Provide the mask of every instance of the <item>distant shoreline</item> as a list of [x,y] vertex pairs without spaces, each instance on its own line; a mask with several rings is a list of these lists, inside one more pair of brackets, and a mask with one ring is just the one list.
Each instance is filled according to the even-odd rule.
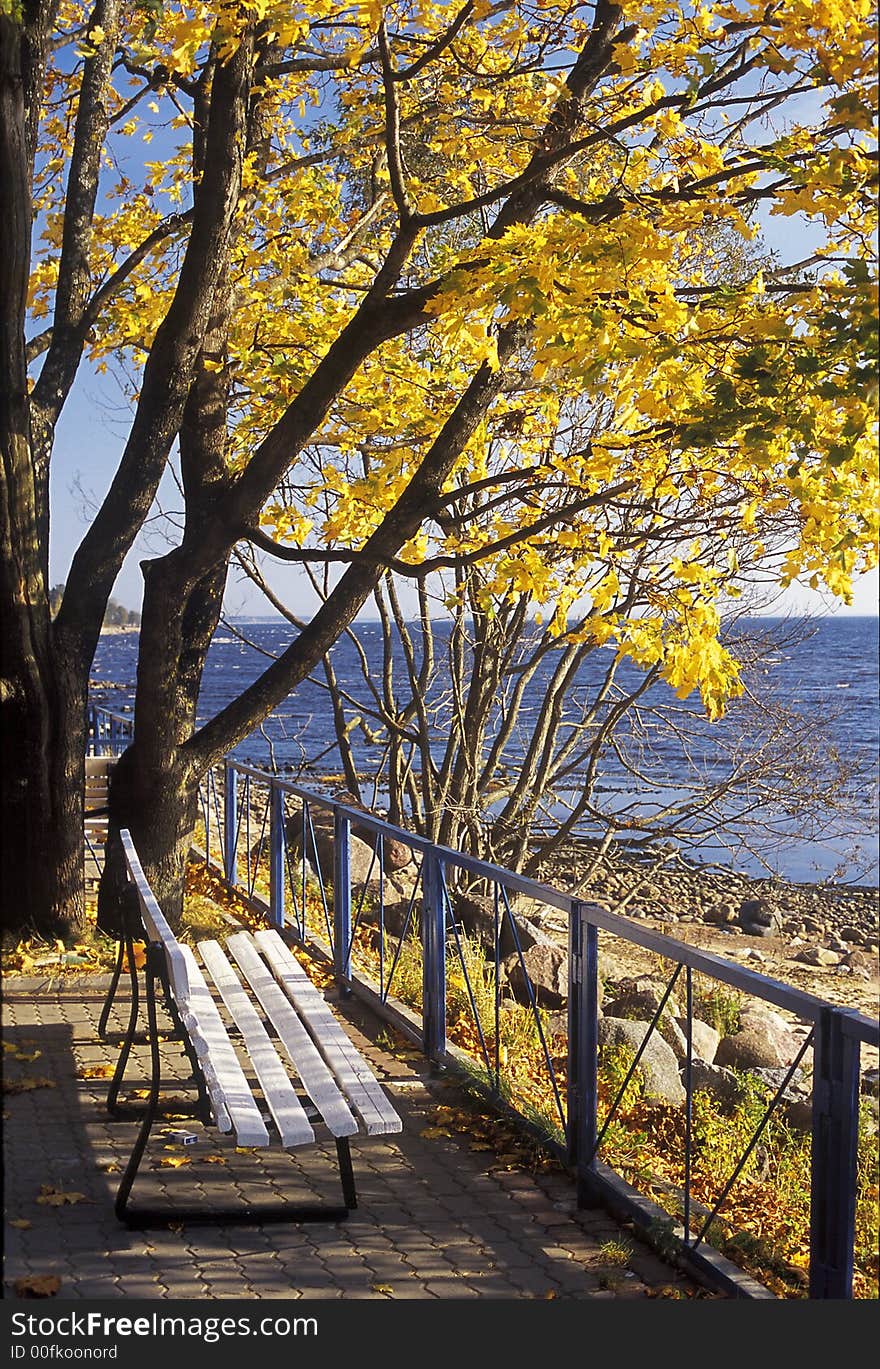
[[102,626],[101,631],[101,635],[113,635],[135,633],[139,633],[139,625],[130,625],[115,624]]

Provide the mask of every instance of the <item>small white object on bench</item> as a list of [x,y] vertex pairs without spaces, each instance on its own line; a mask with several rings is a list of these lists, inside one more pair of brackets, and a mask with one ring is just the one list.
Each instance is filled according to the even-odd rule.
[[[148,950],[147,993],[154,1081],[147,1113],[117,1197],[116,1214],[130,1224],[159,1214],[130,1212],[127,1199],[158,1107],[159,1055],[155,1008],[155,978],[165,981],[167,1005],[201,1077],[212,1120],[221,1132],[233,1133],[238,1147],[256,1148],[278,1143],[286,1150],[316,1142],[317,1136],[299,1095],[304,1093],[336,1142],[346,1203],[343,1209],[327,1209],[334,1220],[356,1204],[347,1138],[356,1134],[383,1135],[401,1132],[403,1124],[369,1065],[277,931],[239,932],[227,938],[225,948],[214,938],[196,944],[196,952],[175,937],[148,884],[129,831],[122,830],[121,837],[129,873],[136,890]],[[107,1103],[113,1111],[136,1026],[136,1006]],[[276,1215],[319,1217],[323,1209],[287,1209]],[[221,1012],[221,1005],[240,1035],[239,1048],[234,1045]],[[245,1066],[256,1077],[263,1107],[245,1072]],[[232,1213],[214,1214],[227,1221]],[[263,1113],[269,1113],[271,1132]]]

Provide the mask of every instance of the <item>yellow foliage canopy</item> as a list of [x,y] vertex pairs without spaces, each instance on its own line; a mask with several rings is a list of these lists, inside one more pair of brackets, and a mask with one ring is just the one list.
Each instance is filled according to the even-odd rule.
[[[235,477],[295,404],[379,285],[390,308],[412,300],[408,322],[375,342],[316,420],[262,514],[262,527],[290,556],[354,558],[401,498],[478,374],[497,375],[496,395],[470,431],[419,534],[403,544],[396,567],[402,575],[480,565],[482,604],[525,593],[562,636],[608,642],[641,665],[657,664],[681,696],[697,688],[711,717],[738,688],[738,668],[719,642],[720,608],[761,564],[780,585],[802,576],[848,601],[853,576],[877,561],[876,389],[870,376],[876,329],[871,252],[876,174],[876,20],[868,0],[661,4],[648,0],[584,7],[553,0],[463,4],[250,0],[246,5],[137,7],[82,31],[79,5],[62,2],[41,130],[36,200],[40,241],[29,300],[34,321],[53,315],[77,97],[87,69],[111,43],[115,56],[102,196],[88,244],[88,275],[95,304],[86,346],[98,369],[124,361],[134,399],[140,370],[174,298],[201,170],[198,114],[214,66],[229,61],[246,34],[255,37],[254,118],[238,150],[244,167],[228,276],[230,322],[221,351],[203,353],[202,370],[224,386],[229,416],[225,461]],[[772,215],[792,220],[790,260],[761,248],[760,224]]]

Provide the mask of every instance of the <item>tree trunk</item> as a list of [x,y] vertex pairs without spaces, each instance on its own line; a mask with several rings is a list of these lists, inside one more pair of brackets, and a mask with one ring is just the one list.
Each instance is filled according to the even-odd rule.
[[183,907],[186,865],[198,811],[198,788],[202,775],[185,746],[196,729],[197,706],[206,656],[220,615],[227,570],[225,561],[203,578],[186,598],[175,589],[167,562],[152,562],[146,581],[140,637],[138,676],[149,673],[153,688],[138,690],[135,718],[135,740],[115,766],[110,786],[108,836],[104,871],[99,891],[98,925],[111,935],[119,931],[120,911],[128,895],[119,831],[130,830],[145,873],[171,927],[179,928]]
[[54,664],[46,581],[48,548],[44,534],[48,517],[45,487],[33,462],[24,335],[32,216],[29,178],[33,117],[33,70],[42,29],[35,19],[33,34],[3,15],[0,20],[0,464],[0,586],[2,659],[0,663],[0,918],[5,935],[17,938],[29,932],[53,939],[77,930],[83,915],[82,874],[83,755],[76,750],[84,725],[72,704],[79,692],[77,662],[59,685]]
[[2,764],[0,768],[0,832],[0,924],[6,936],[15,940],[32,934],[50,940],[78,935],[85,921],[83,880],[84,858],[83,813],[85,723],[85,704],[77,705],[81,694],[74,679],[63,681],[60,700],[33,667],[33,660],[11,660],[10,641],[5,639],[3,677],[17,680],[19,687],[7,693],[2,702]]
[[148,881],[167,919],[175,929],[180,925],[184,894],[186,865],[198,807],[198,776],[181,761],[177,748],[168,748],[161,768],[148,770],[142,763],[137,740],[123,754],[112,771],[109,801],[110,811],[105,863],[100,886],[98,924],[104,932],[117,936],[121,927],[121,912],[133,895],[128,882],[119,834],[122,829],[129,829]]

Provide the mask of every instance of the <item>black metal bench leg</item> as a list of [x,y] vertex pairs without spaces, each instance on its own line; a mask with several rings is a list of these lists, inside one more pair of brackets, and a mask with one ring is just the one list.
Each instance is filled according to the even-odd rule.
[[112,1114],[116,1112],[118,1096],[134,1039],[139,1012],[139,992],[132,939],[127,935],[122,945],[128,957],[131,986],[131,1000],[128,1026],[108,1093],[106,1103],[107,1110]]
[[97,1032],[100,1039],[106,1039],[106,1030],[110,1012],[114,1001],[120,979],[125,951],[125,943],[124,938],[120,937],[118,945],[118,953],[114,971],[98,1024]]
[[336,1146],[341,1178],[343,1194],[346,1209],[352,1210],[357,1208],[357,1198],[348,1137],[343,1137],[336,1140]]
[[[161,1068],[155,995],[155,983],[151,967],[148,962],[146,989],[148,1025],[151,1055],[151,1073],[149,1093],[145,1113],[132,1151],[118,1190],[114,1209],[118,1220],[127,1222],[128,1202],[130,1192],[145,1150],[149,1134],[157,1114],[161,1079]],[[130,1049],[132,1030],[126,1040]],[[118,1082],[115,1077],[113,1083],[118,1090]],[[147,953],[149,959],[152,947]],[[122,1074],[118,1070],[120,1082]]]

